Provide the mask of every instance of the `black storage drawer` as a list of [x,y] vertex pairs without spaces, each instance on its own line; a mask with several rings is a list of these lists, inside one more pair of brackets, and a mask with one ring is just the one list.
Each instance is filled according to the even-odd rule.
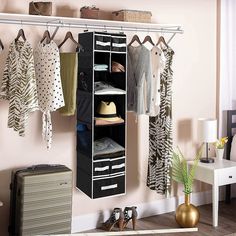
[[118,177],[112,177],[104,179],[94,180],[93,181],[93,198],[96,198],[109,196],[118,194],[125,193],[125,175],[122,175]]
[[96,35],[95,33],[95,39],[94,44],[95,44],[94,46],[95,50],[101,50],[110,51],[111,49],[111,37],[106,35]]
[[111,41],[111,51],[124,52],[126,52],[126,38],[124,37],[118,37],[112,36]]
[[113,159],[115,160],[111,159],[110,164],[110,174],[118,173],[120,172],[124,172],[125,170],[125,157],[121,157],[123,158],[115,158]]
[[99,176],[108,175],[110,174],[110,162],[109,157],[108,159],[104,159],[104,161],[94,162],[93,165],[93,175],[97,177]]

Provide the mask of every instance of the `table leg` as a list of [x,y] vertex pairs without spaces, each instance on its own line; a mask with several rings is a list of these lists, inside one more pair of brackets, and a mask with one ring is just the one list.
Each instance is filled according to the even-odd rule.
[[219,197],[219,188],[217,184],[214,184],[212,190],[212,201],[213,217],[213,226],[216,227],[218,226],[218,213]]

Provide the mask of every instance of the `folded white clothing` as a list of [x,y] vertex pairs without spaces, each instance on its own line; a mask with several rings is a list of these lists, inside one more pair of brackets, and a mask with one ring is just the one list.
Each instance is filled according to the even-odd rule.
[[113,86],[103,81],[97,81],[99,82],[95,82],[94,88],[95,92],[96,95],[100,95],[113,94],[126,94],[126,91],[122,90],[123,89],[116,88]]
[[108,70],[108,65],[104,64],[94,64],[94,70],[99,71],[103,71],[104,69],[104,71]]

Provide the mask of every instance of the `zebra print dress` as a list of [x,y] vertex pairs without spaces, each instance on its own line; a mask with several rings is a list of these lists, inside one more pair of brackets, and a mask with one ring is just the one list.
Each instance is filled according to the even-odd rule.
[[174,51],[169,47],[162,50],[166,59],[165,66],[163,71],[160,76],[160,110],[159,114],[155,117],[149,117],[149,153],[148,168],[147,185],[150,189],[155,190],[158,194],[163,194],[167,193],[170,183],[169,171],[171,163],[172,153],[172,77],[173,73],[171,68]]
[[5,100],[9,100],[8,127],[14,129],[21,136],[25,136],[25,129],[27,122],[29,114],[34,111],[38,109],[38,103],[36,82],[35,75],[33,53],[33,49],[28,41],[23,42],[14,40],[10,45],[5,67],[3,77],[0,94],[0,98]]

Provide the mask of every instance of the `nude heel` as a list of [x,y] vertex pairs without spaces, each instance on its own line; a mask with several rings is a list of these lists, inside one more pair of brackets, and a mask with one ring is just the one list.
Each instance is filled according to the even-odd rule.
[[135,230],[136,226],[136,219],[138,218],[134,217],[133,216],[132,221],[133,230]]
[[124,227],[123,228],[124,224],[124,218],[120,218],[118,224],[120,232],[121,231],[122,231]]

